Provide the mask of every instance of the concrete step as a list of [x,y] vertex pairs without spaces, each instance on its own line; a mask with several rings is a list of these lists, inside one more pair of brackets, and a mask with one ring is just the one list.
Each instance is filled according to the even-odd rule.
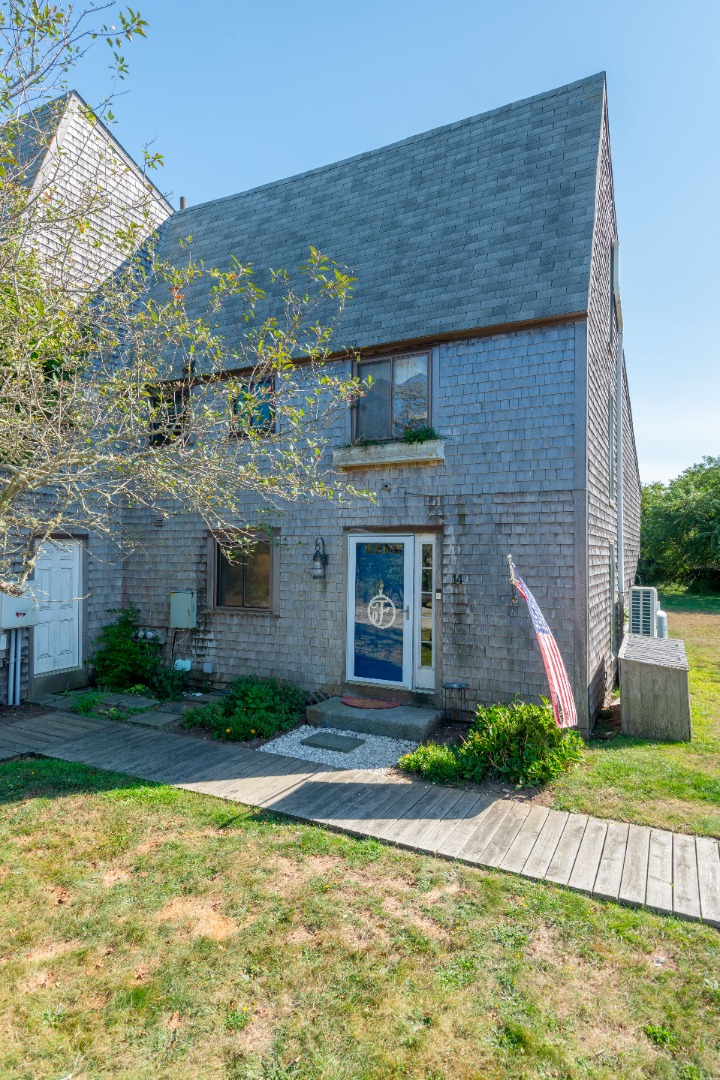
[[363,709],[345,705],[338,696],[308,707],[307,712],[308,722],[315,726],[416,741],[421,741],[429,737],[438,727],[442,719],[442,710],[401,705],[391,709]]

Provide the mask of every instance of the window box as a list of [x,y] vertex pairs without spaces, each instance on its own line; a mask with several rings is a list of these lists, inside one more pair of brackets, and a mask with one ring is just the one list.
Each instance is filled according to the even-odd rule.
[[339,448],[333,451],[333,463],[336,468],[343,469],[363,468],[395,464],[399,465],[416,464],[436,464],[444,461],[444,441],[440,439],[430,439],[423,442],[413,443],[399,442],[388,442],[370,445],[357,445]]

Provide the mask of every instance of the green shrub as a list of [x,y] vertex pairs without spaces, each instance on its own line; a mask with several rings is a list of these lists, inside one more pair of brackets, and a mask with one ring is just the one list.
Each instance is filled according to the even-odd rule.
[[442,783],[451,783],[459,778],[458,765],[456,747],[435,743],[430,743],[418,746],[416,750],[400,758],[398,764],[400,768],[408,772],[416,772],[430,780]]
[[89,691],[76,695],[70,707],[75,714],[85,716],[92,716],[99,715],[97,711],[103,700],[103,695],[96,691]]
[[149,688],[141,683],[132,686],[126,687],[124,691],[126,694],[136,696],[147,696],[149,692]]
[[173,699],[179,696],[186,684],[186,673],[177,671],[163,664],[159,651],[159,643],[136,639],[135,635],[139,625],[139,613],[136,607],[130,605],[125,608],[113,611],[117,616],[116,620],[104,627],[96,642],[99,646],[93,658],[96,680],[99,685],[114,690],[129,690],[137,694],[139,686],[163,700]]
[[124,722],[127,718],[126,711],[119,707],[111,706],[103,710],[103,715],[106,719],[118,722]]
[[152,695],[162,700],[174,700],[180,697],[187,684],[187,673],[165,665],[157,657],[155,665],[148,673],[148,687]]
[[211,731],[214,737],[234,741],[242,741],[258,737],[267,738],[292,728],[301,717],[305,707],[305,693],[297,687],[271,678],[244,677],[234,683],[228,695],[220,701],[196,708],[185,714],[184,727],[202,727]]
[[550,705],[544,698],[541,706],[517,701],[509,705],[478,706],[475,718],[464,741],[457,745],[428,744],[401,758],[397,765],[406,772],[419,773],[429,780],[444,782],[463,780],[479,782],[489,777],[522,786],[540,786],[551,781],[580,759],[584,742],[578,733],[557,727]]

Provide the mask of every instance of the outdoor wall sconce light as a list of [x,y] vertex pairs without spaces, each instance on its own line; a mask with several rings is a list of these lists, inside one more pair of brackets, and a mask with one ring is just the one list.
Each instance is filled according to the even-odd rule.
[[315,551],[312,560],[312,575],[313,579],[325,579],[325,568],[328,561],[328,557],[325,551],[324,541],[322,537],[317,537],[315,543]]

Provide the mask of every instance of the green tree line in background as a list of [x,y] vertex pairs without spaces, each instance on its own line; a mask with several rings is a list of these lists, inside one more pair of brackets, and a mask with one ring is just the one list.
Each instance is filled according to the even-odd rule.
[[642,584],[683,584],[700,591],[720,589],[720,457],[707,456],[666,484],[656,483],[644,485],[642,495],[641,550],[639,577]]

